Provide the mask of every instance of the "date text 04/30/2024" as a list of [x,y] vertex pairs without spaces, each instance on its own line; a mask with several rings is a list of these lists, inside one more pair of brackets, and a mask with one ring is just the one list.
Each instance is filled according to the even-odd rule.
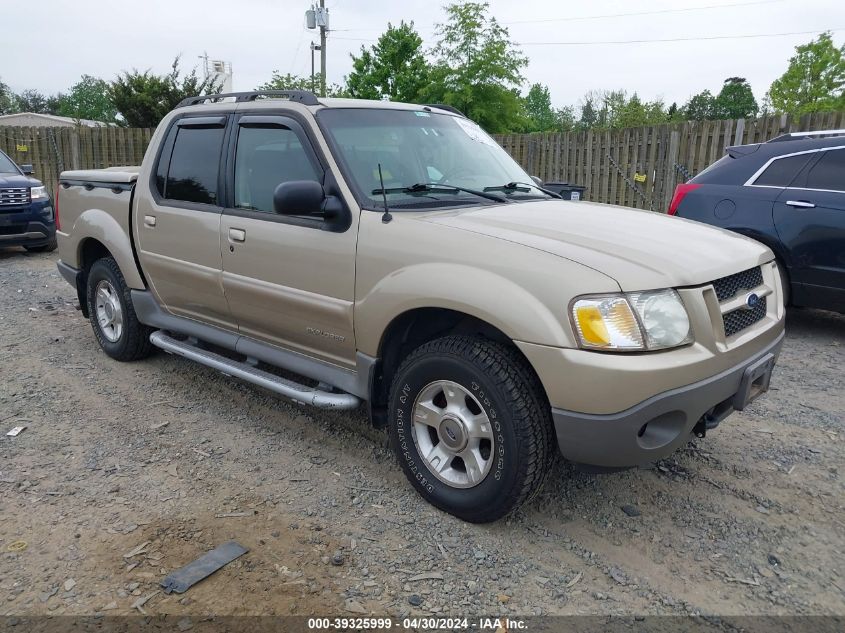
[[[401,629],[426,630],[465,630],[469,629],[497,631],[517,631],[526,629],[526,622],[517,619],[492,617],[480,618],[473,621],[468,618],[422,618],[404,618],[401,622]],[[308,628],[314,630],[386,630],[395,627],[399,628],[400,622],[389,618],[362,617],[358,618],[308,618]]]

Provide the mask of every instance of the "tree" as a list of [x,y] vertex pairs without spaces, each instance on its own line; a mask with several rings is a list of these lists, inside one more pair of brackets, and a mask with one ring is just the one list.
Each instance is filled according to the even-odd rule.
[[796,54],[790,58],[788,67],[784,74],[772,83],[767,96],[773,108],[777,111],[798,115],[814,112],[845,109],[845,45],[838,47],[834,44],[831,32],[821,33],[816,40],[796,47]]
[[693,120],[697,121],[713,119],[716,111],[716,99],[709,90],[705,90],[692,96],[683,108],[684,115],[686,120]]
[[725,119],[749,118],[757,115],[759,108],[750,85],[744,77],[730,77],[725,80],[722,88],[714,102],[714,118]]
[[673,102],[667,110],[666,115],[668,122],[675,122],[683,120],[684,113],[682,108],[679,108],[676,102]]
[[409,24],[402,21],[398,27],[393,27],[389,22],[387,30],[369,50],[362,46],[359,56],[351,55],[353,62],[353,70],[346,79],[347,92],[354,98],[379,99],[386,97],[396,101],[407,102],[419,102],[424,89],[429,84],[429,66],[422,52],[422,40],[414,28],[413,21]]
[[16,95],[16,107],[18,112],[30,112],[44,114],[58,114],[58,111],[62,95],[47,96],[35,89],[27,89]]
[[662,101],[658,99],[654,101],[642,101],[635,92],[628,100],[623,92],[623,100],[615,112],[611,123],[611,127],[623,128],[628,127],[636,127],[661,124],[665,122],[668,118]]
[[437,28],[438,42],[434,50],[437,62],[431,73],[430,82],[423,95],[426,100],[448,104],[459,109],[490,132],[504,132],[519,128],[522,123],[523,106],[517,90],[523,82],[522,71],[528,63],[527,59],[509,40],[509,31],[488,15],[489,3],[465,2],[446,6],[447,20]]
[[181,78],[179,68],[180,57],[176,56],[169,74],[160,76],[153,74],[148,70],[142,73],[135,69],[125,72],[109,85],[108,94],[116,109],[128,125],[134,127],[155,127],[167,113],[176,107],[181,100],[188,97],[216,93],[221,86],[210,79],[199,80],[195,70]]
[[599,118],[595,100],[593,94],[587,93],[579,106],[581,113],[577,126],[582,129],[588,129],[597,125]]
[[88,75],[83,75],[80,79],[60,101],[58,111],[59,115],[80,119],[87,119],[106,122],[116,122],[117,110],[111,100],[108,81]]
[[0,80],[0,115],[10,114],[17,112],[17,97],[7,84],[6,84]]
[[545,132],[554,130],[558,128],[560,120],[557,112],[553,109],[550,94],[548,87],[538,83],[532,84],[524,100],[525,110],[527,118],[527,132]]
[[[290,74],[281,75],[278,71],[274,71],[271,76],[271,80],[258,86],[256,90],[299,90],[310,91],[318,93],[321,82],[321,75],[319,72],[314,74],[313,91],[311,78]],[[336,84],[327,84],[326,89],[326,93],[328,97],[343,97],[348,95],[343,87]]]
[[626,90],[591,90],[585,94],[580,103],[581,117],[577,125],[581,129],[635,127],[660,124],[666,122],[668,117],[662,100],[644,101],[635,93],[629,97]]
[[573,106],[564,106],[564,107],[557,109],[555,113],[557,121],[557,130],[561,132],[571,131],[576,128],[577,120],[575,114],[575,110]]

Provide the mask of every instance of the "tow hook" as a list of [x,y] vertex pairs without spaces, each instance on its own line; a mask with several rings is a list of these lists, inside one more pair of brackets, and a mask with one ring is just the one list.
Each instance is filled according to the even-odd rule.
[[720,423],[723,420],[731,414],[734,410],[731,399],[727,399],[706,412],[696,424],[692,431],[697,438],[706,438],[706,431],[715,429]]

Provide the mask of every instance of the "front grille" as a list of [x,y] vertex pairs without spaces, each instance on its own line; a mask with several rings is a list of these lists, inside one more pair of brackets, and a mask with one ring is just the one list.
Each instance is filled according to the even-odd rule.
[[0,191],[0,208],[26,206],[31,202],[30,197],[30,192],[29,188],[2,188]]
[[26,229],[26,225],[9,225],[7,226],[0,226],[0,235],[15,235],[23,233]]
[[723,302],[732,298],[739,292],[743,290],[750,290],[764,284],[760,266],[748,270],[715,280],[713,283],[719,302]]
[[741,331],[764,318],[767,312],[767,297],[762,297],[753,309],[747,309],[743,308],[737,309],[723,315],[725,336],[729,337]]

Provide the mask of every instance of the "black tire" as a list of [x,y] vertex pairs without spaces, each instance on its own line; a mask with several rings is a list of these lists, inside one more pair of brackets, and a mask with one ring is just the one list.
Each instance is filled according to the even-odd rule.
[[[121,361],[132,361],[145,358],[151,353],[152,347],[149,338],[153,330],[138,321],[131,299],[130,291],[114,258],[106,257],[96,261],[88,271],[86,283],[86,296],[88,312],[94,334],[105,353],[112,358]],[[97,318],[96,297],[97,287],[104,281],[111,285],[119,302],[122,313],[122,331],[115,341],[110,340]]]
[[[525,360],[515,351],[504,345],[484,339],[462,336],[450,336],[426,343],[410,354],[401,364],[392,383],[389,401],[389,432],[391,445],[408,479],[421,495],[431,504],[464,520],[475,523],[496,521],[514,511],[540,489],[554,458],[551,410],[541,384]],[[418,437],[414,429],[414,408],[418,397],[438,381],[454,382],[475,399],[474,407],[480,406],[491,422],[492,437],[489,455],[492,460],[485,477],[471,487],[456,487],[437,478],[418,448]],[[441,437],[440,432],[426,429],[420,431]],[[461,467],[463,460],[451,463]]]
[[32,246],[24,245],[25,250],[29,252],[36,252],[38,253],[55,251],[57,247],[57,241],[55,237],[46,244],[36,246]]
[[782,295],[784,307],[788,307],[790,305],[791,295],[791,289],[789,276],[782,261],[777,260],[777,267],[781,281],[783,296]]

